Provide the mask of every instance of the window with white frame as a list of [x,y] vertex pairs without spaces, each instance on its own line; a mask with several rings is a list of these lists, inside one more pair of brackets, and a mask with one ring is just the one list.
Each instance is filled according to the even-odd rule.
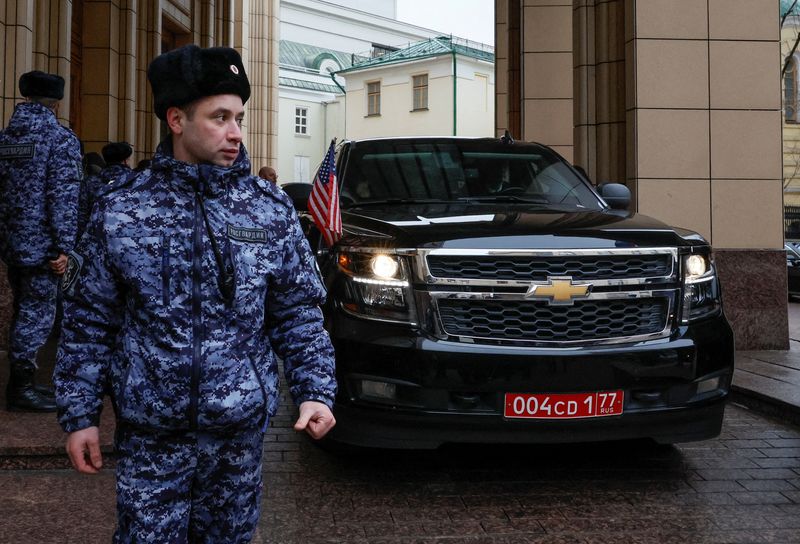
[[423,110],[428,109],[428,74],[414,75],[412,79],[413,85],[413,110]]
[[369,116],[380,115],[381,101],[381,86],[380,82],[369,82],[367,85],[367,98],[368,102],[367,107],[367,115]]
[[295,106],[295,135],[308,135],[308,108],[299,106]]
[[793,57],[788,60],[784,74],[784,117],[786,122],[798,122],[798,91],[797,87],[798,65],[796,58]]
[[309,169],[310,165],[309,157],[305,156],[297,155],[294,158],[294,163],[293,182],[311,182]]

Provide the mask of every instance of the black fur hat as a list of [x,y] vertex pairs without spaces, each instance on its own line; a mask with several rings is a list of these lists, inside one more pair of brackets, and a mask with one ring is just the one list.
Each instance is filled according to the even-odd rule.
[[32,71],[23,74],[19,79],[19,90],[21,95],[27,98],[32,97],[42,97],[60,100],[64,98],[64,92],[65,80],[60,76],[39,71]]
[[112,142],[105,145],[102,149],[102,155],[106,164],[112,164],[121,163],[132,155],[133,151],[132,146],[126,142]]
[[147,74],[153,91],[155,113],[160,119],[165,120],[167,108],[175,106],[179,107],[203,97],[221,94],[234,94],[240,96],[244,104],[250,96],[250,85],[239,53],[234,49],[226,47],[201,48],[195,45],[187,45],[160,55],[150,63]]

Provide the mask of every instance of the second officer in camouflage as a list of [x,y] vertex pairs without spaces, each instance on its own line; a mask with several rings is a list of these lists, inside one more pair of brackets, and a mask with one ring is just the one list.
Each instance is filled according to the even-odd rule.
[[111,142],[102,147],[102,157],[106,166],[95,174],[88,175],[84,178],[81,189],[79,208],[79,232],[83,232],[88,221],[89,215],[95,202],[100,195],[111,188],[111,184],[125,181],[132,173],[130,158],[134,150],[131,145],[124,142]]
[[66,294],[64,326],[55,375],[60,423],[69,434],[66,448],[77,471],[95,473],[102,465],[97,429],[104,393],[110,392],[117,416],[117,542],[249,542],[260,514],[262,435],[278,403],[278,357],[282,358],[289,391],[300,409],[295,428],[320,439],[334,424],[331,408],[336,388],[332,345],[323,326],[319,305],[326,295],[290,200],[279,188],[250,174],[250,164],[242,143],[241,123],[250,89],[239,54],[234,49],[187,46],[157,57],[148,70],[157,115],[168,123],[171,134],[158,148],[150,168],[99,198],[62,284]]
[[52,389],[36,386],[34,380],[37,353],[46,342],[55,321],[59,278],[66,266],[68,253],[76,242],[78,194],[82,173],[79,141],[73,132],[59,123],[56,116],[59,104],[64,95],[65,80],[57,75],[34,71],[23,74],[19,80],[20,93],[28,100],[17,105],[7,127],[0,132],[0,257],[6,265],[13,298],[13,313],[11,322],[8,353],[10,373],[6,396],[8,409],[27,411],[56,411]]

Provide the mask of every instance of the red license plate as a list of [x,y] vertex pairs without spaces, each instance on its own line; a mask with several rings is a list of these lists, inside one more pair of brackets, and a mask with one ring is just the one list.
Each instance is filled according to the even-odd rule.
[[505,397],[504,417],[509,418],[538,419],[563,419],[601,417],[619,415],[623,413],[623,406],[624,394],[622,390],[585,393],[565,394],[529,394],[507,393]]

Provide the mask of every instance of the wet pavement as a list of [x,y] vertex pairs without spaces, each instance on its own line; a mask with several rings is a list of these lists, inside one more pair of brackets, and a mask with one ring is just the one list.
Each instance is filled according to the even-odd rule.
[[790,302],[788,312],[790,347],[789,351],[740,351],[736,353],[735,370],[733,385],[733,399],[759,411],[796,424],[800,425],[800,302]]
[[259,543],[368,543],[372,544],[483,543],[701,543],[800,542],[800,429],[763,416],[736,405],[729,404],[721,437],[710,441],[672,446],[657,446],[648,442],[546,446],[450,446],[435,452],[412,452],[357,455],[330,455],[290,432],[288,415],[281,415],[266,447],[265,477],[267,488]]
[[[785,544],[800,543],[800,426],[792,423],[793,404],[800,400],[800,383],[795,383],[800,341],[789,352],[738,352],[735,400],[728,405],[721,435],[714,440],[660,447],[647,441],[549,446],[448,446],[433,452],[381,452],[334,454],[324,451],[291,429],[295,410],[285,398],[265,441],[264,473],[265,487],[261,520],[254,542],[282,544],[341,543],[345,544],[658,543],[768,543]],[[13,414],[0,410],[0,543],[109,543],[114,525],[114,484],[112,460],[98,476],[83,476],[66,469],[62,435],[52,414]],[[800,340],[800,305],[791,304],[795,316],[790,337]],[[110,451],[112,420],[106,417],[103,436],[106,451]],[[788,386],[788,408],[775,401],[777,390]],[[0,406],[4,406],[4,376],[0,376]]]
[[[711,441],[660,447],[648,442],[546,446],[449,446],[433,452],[334,454],[325,452],[291,429],[294,409],[285,402],[268,433],[264,455],[265,488],[261,521],[255,542],[282,544],[344,543],[348,544],[653,543],[800,543],[800,429],[733,404],[728,405],[722,435]],[[114,483],[111,469],[93,477],[57,470],[0,470],[0,543],[109,543],[114,524]]]

